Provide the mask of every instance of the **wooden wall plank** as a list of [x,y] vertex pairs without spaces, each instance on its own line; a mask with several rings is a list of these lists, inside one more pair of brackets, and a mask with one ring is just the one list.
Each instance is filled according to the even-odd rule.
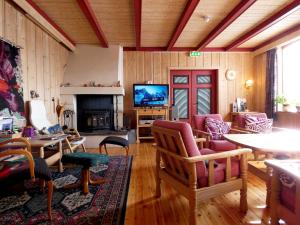
[[161,56],[161,74],[162,76],[161,83],[168,83],[169,81],[168,68],[170,65],[170,57],[171,57],[169,52],[163,52]]
[[4,24],[5,37],[12,42],[16,43],[17,35],[16,28],[17,30],[17,11],[12,5],[7,2],[5,2],[4,5],[4,13],[5,17]]
[[[148,80],[151,80],[155,83],[169,83],[169,68],[186,69],[218,69],[218,93],[219,99],[218,110],[228,121],[230,118],[230,104],[238,97],[245,97],[244,82],[247,77],[251,77],[253,73],[252,70],[253,58],[250,53],[215,53],[205,52],[202,56],[194,58],[189,57],[187,52],[128,52],[124,52],[124,78],[125,94],[124,107],[126,112],[132,112],[132,84],[138,82],[142,83]],[[228,69],[236,70],[239,77],[236,81],[226,81],[225,74]],[[143,64],[144,68],[144,72],[140,69]],[[133,80],[132,76],[134,76],[135,82]]]
[[36,90],[36,82],[37,78],[36,69],[36,55],[35,36],[35,31],[36,27],[34,23],[32,21],[28,20],[26,22],[26,45],[27,53],[27,57],[28,81],[28,93],[29,95],[31,90]]
[[161,83],[162,78],[161,73],[161,53],[155,53],[157,52],[153,53],[153,74],[154,78],[153,83]]
[[[57,121],[53,108],[54,108],[51,99],[52,96],[58,99],[60,95],[60,87],[59,87],[64,71],[64,65],[66,64],[69,53],[67,49],[60,44],[34,23],[20,11],[10,4],[10,1],[0,0],[0,35],[12,42],[21,47],[20,51],[22,68],[22,74],[23,84],[22,84],[24,95],[24,101],[30,100],[30,90],[36,90],[40,96],[40,99],[44,100],[48,116],[52,123]],[[51,50],[51,58],[52,60],[50,65],[50,48]]]
[[4,0],[0,0],[0,37],[4,37]]
[[[144,61],[145,59],[144,67],[144,71],[145,81],[153,81],[153,53],[151,52],[145,52],[144,55]],[[126,54],[125,52],[124,54]]]
[[39,98],[42,100],[44,100],[44,89],[43,91],[44,85],[44,75],[43,70],[44,72],[43,63],[43,31],[39,28],[37,28],[36,31],[36,41],[35,39],[36,47],[36,89],[39,94]]

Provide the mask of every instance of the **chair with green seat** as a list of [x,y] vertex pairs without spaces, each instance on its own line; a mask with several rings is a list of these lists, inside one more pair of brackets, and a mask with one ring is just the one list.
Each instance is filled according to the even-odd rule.
[[89,191],[88,185],[90,184],[93,185],[97,185],[105,183],[105,179],[91,180],[90,175],[90,167],[96,166],[96,165],[100,163],[103,164],[108,164],[109,162],[109,157],[106,155],[81,152],[73,152],[75,153],[64,154],[62,158],[62,163],[67,163],[74,164],[82,166],[81,175],[81,182],[76,184],[73,184],[65,186],[65,188],[76,188],[80,186],[84,187],[83,188],[83,193],[88,195]]

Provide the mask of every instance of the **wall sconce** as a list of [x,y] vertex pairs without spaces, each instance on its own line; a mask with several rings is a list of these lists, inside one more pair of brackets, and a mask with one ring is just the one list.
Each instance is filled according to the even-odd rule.
[[246,89],[248,89],[252,87],[253,85],[253,80],[249,79],[250,80],[246,80],[245,85]]

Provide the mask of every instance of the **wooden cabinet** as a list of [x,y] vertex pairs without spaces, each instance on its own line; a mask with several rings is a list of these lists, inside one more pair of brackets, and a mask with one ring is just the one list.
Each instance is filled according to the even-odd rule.
[[137,126],[136,133],[136,143],[140,143],[141,138],[142,139],[153,139],[151,132],[152,123],[153,123],[155,119],[161,119],[168,120],[169,118],[169,109],[167,108],[153,108],[155,109],[147,108],[141,108],[139,109],[135,109],[136,115],[136,122]]

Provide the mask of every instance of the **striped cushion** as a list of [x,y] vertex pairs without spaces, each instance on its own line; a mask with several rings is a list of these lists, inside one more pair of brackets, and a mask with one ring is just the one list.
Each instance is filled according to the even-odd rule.
[[273,119],[269,119],[261,118],[253,116],[246,115],[245,121],[246,123],[245,128],[256,131],[262,133],[266,132],[271,131],[273,123]]
[[230,129],[229,125],[225,122],[221,120],[218,120],[210,118],[206,118],[205,122],[205,126],[208,133],[209,132],[213,140],[219,140],[223,139],[223,134],[225,134],[229,133]]

